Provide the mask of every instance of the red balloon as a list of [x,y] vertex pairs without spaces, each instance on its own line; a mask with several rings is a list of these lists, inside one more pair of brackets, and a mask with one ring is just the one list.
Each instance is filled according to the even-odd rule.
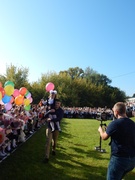
[[48,91],[53,90],[54,90],[54,86],[55,87],[53,83],[51,82],[50,82],[46,84],[46,91],[50,92]]
[[5,93],[5,89],[2,87],[0,87],[0,92],[2,93],[2,97],[4,97]]
[[26,94],[27,90],[25,87],[21,87],[19,90],[19,93],[23,96]]
[[10,103],[12,104],[14,101],[15,100],[13,96],[11,96]]

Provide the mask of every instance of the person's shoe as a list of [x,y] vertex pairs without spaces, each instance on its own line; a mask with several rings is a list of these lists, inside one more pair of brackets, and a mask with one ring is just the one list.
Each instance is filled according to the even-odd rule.
[[11,152],[11,148],[9,148],[5,150],[7,151],[5,152],[9,152],[7,153]]
[[0,157],[3,157],[7,155],[5,154],[4,153],[0,151]]
[[49,159],[48,158],[44,158],[43,162],[46,163],[50,162],[49,161]]
[[6,156],[7,156],[7,153],[6,152],[2,152],[3,155]]
[[56,154],[56,152],[54,151],[52,151],[52,155],[55,156]]
[[13,150],[14,149],[17,148],[17,147],[16,143],[15,145],[12,145]]

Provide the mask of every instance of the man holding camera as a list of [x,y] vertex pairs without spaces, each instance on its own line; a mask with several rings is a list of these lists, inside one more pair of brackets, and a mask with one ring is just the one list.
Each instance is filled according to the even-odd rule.
[[110,162],[108,167],[107,176],[107,180],[111,180],[113,179],[117,180],[121,180],[128,172],[134,169],[135,165],[135,125],[134,121],[133,121],[127,117],[126,112],[126,107],[124,103],[123,102],[119,102],[115,104],[113,108],[114,115],[116,119],[110,123],[105,131],[104,130],[101,126],[98,129],[99,132],[101,137],[103,140],[107,140],[110,136],[111,138],[111,144],[110,142],[111,148],[111,157]]

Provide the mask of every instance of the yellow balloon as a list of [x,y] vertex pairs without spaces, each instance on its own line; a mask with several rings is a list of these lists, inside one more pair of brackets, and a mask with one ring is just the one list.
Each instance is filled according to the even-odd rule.
[[5,93],[6,95],[11,96],[12,95],[14,91],[14,87],[10,85],[8,85],[4,87]]
[[24,105],[28,106],[30,103],[30,99],[24,99]]

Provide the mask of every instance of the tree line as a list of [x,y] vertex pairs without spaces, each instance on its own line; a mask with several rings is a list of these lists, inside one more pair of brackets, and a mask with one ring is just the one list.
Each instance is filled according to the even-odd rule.
[[55,86],[55,90],[57,90],[58,94],[58,98],[60,98],[62,102],[62,105],[67,107],[68,106],[83,107],[87,106],[92,107],[104,107],[106,106],[110,108],[117,102],[120,101],[125,101],[126,97],[126,96],[125,92],[116,87],[113,87],[110,85],[112,81],[105,75],[104,74],[100,74],[94,70],[92,68],[88,67],[84,70],[83,69],[78,67],[70,68],[68,70],[60,71],[59,73],[53,72],[49,72],[42,74],[41,73],[41,78],[37,81],[30,83],[28,79],[29,72],[29,68],[25,67],[16,67],[15,65],[11,64],[6,67],[6,71],[4,75],[0,75],[0,81],[3,85],[6,81],[11,81],[15,84],[15,88],[19,89],[22,87],[26,87],[31,92],[33,99],[33,103],[37,104],[42,98],[46,99],[50,93],[46,92],[45,87],[48,82],[52,82]]

